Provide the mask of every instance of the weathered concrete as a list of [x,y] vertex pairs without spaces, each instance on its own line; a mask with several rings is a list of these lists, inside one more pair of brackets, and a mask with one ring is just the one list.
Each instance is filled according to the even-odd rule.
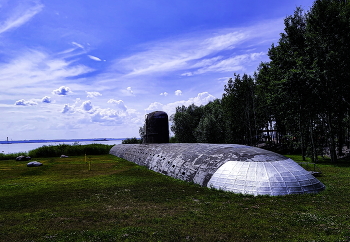
[[199,143],[195,144],[175,143],[168,144],[128,144],[116,145],[110,150],[110,154],[120,157],[140,165],[145,166],[154,171],[179,179],[186,181],[193,182],[200,185],[232,192],[239,193],[257,195],[279,195],[312,193],[316,193],[325,189],[324,185],[307,171],[292,160],[276,153],[258,148],[241,145],[223,144],[207,144]]

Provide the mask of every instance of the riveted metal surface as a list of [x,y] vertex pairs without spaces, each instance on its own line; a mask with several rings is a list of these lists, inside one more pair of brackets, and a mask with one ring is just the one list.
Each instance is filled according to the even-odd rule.
[[300,166],[294,161],[276,153],[258,148],[241,145],[225,144],[202,144],[170,143],[166,144],[129,144],[115,145],[109,153],[140,165],[145,166],[154,171],[179,179],[186,181],[193,182],[200,185],[232,192],[239,193],[257,195],[283,195],[301,193],[314,193],[323,190],[325,187],[321,182]]

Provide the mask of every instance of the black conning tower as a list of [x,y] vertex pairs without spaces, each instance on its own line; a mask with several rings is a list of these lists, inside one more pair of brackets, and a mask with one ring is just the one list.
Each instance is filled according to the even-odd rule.
[[144,130],[145,132],[143,139],[143,143],[169,143],[169,130],[168,117],[167,113],[160,111],[156,111],[146,115],[145,124]]

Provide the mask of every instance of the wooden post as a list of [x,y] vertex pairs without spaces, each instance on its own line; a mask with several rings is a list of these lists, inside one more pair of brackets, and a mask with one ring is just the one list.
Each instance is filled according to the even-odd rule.
[[[91,160],[89,160],[88,166],[88,170],[91,171]],[[87,163],[87,157],[85,153],[85,163]]]

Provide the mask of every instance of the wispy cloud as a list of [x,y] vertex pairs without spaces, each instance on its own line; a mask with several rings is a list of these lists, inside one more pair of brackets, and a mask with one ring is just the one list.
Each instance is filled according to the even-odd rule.
[[85,65],[77,64],[71,61],[67,61],[63,56],[58,58],[41,51],[31,50],[27,50],[20,52],[9,62],[5,63],[0,63],[0,82],[4,84],[3,88],[8,88],[8,89],[25,86],[28,87],[42,82],[46,83],[56,81],[60,81],[83,74],[87,73],[93,70]]
[[16,7],[12,8],[9,6],[2,10],[7,12],[6,16],[9,16],[5,19],[1,19],[0,26],[0,34],[9,30],[15,28],[19,27],[30,20],[33,17],[37,14],[43,9],[44,5],[42,4],[38,1],[31,2],[25,1],[16,1],[16,3],[19,3]]
[[[230,72],[242,69],[244,65],[258,56],[265,55],[261,52],[254,52],[254,47],[260,45],[268,40],[271,41],[272,36],[277,36],[281,26],[278,24],[281,20],[279,19],[274,21],[264,22],[251,26],[245,28],[227,29],[216,30],[216,34],[208,33],[198,33],[193,37],[181,36],[177,38],[155,42],[145,46],[145,50],[123,59],[117,60],[115,64],[115,68],[124,72],[127,76],[142,75],[152,75],[158,73],[180,71],[184,71],[183,76],[190,76],[207,72]],[[251,47],[246,48],[247,44]]]
[[125,89],[120,90],[123,95],[126,96],[134,96],[135,95],[133,89],[130,87],[128,87]]
[[208,72],[233,72],[241,70],[244,70],[245,66],[246,65],[250,62],[255,60],[260,56],[265,55],[265,53],[261,52],[260,53],[256,53],[240,55],[213,62],[212,62],[208,65],[203,65],[201,69],[196,70],[193,74],[200,74]]
[[102,94],[98,92],[85,92],[87,93],[87,97],[90,98],[99,97],[97,96],[102,96]]
[[77,47],[82,49],[85,50],[84,46],[78,43],[73,41],[72,44]]
[[103,61],[101,59],[95,56],[89,55],[88,56],[89,58],[95,61]]

